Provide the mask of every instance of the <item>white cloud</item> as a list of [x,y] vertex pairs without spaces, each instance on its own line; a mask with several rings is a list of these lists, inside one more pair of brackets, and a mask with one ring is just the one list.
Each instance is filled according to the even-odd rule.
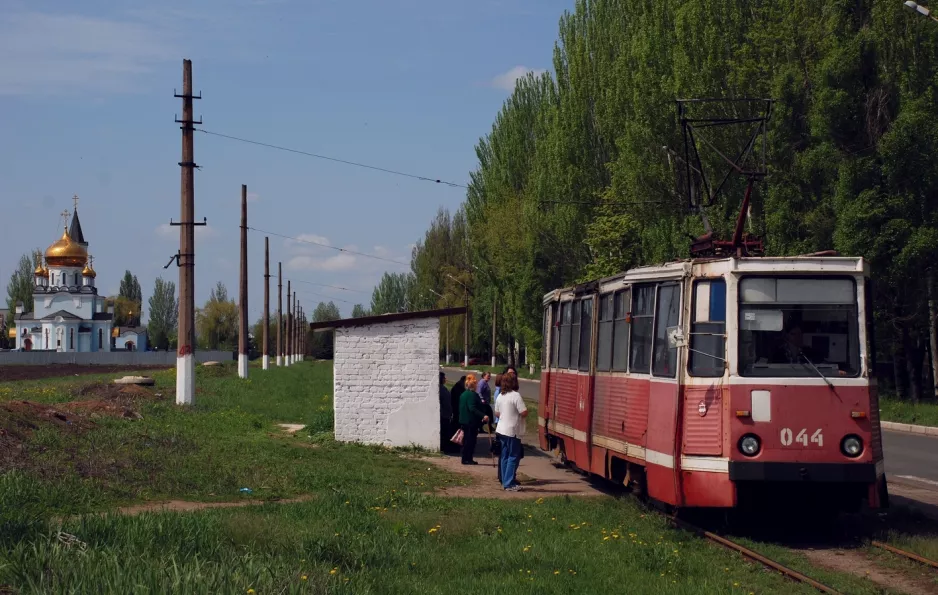
[[142,22],[113,20],[72,14],[46,14],[38,12],[10,13],[0,17],[0,95],[60,94],[84,91],[107,92],[135,92],[135,81],[150,71],[155,64],[175,59],[176,55],[170,35]]
[[[164,239],[173,239],[179,241],[180,226],[171,226],[168,222],[157,226],[154,231],[157,236]],[[196,226],[195,228],[197,237],[203,239],[213,238],[217,236],[217,229],[207,225],[205,226]]]
[[513,91],[517,80],[523,77],[530,72],[537,76],[547,71],[544,69],[533,69],[522,65],[518,65],[501,74],[494,77],[489,84],[493,87],[509,91]]
[[292,270],[327,271],[332,272],[352,270],[356,266],[357,260],[355,256],[344,252],[340,252],[332,256],[323,257],[307,255],[293,256],[287,263],[287,269]]

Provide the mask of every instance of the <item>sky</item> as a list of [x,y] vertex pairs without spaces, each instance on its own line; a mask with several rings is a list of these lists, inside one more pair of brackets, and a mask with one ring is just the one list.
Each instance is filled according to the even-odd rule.
[[[44,249],[61,235],[61,212],[72,207],[75,194],[86,241],[94,258],[99,294],[116,295],[125,269],[138,276],[147,303],[156,277],[178,282],[178,268],[162,268],[178,249],[179,228],[167,225],[180,217],[180,102],[173,94],[181,89],[183,58],[193,61],[196,116],[205,130],[465,185],[476,164],[475,145],[490,129],[516,78],[528,71],[550,70],[560,16],[573,7],[573,0],[277,0],[137,1],[3,0],[0,22],[0,290],[5,301],[7,282],[21,255],[34,248]],[[218,280],[237,298],[241,184],[247,184],[250,227],[405,263],[440,206],[456,211],[466,190],[195,133],[195,215],[209,224],[196,232],[196,305],[202,305]],[[270,235],[271,303],[275,310],[277,262],[283,263],[284,286],[292,278],[309,315],[319,301],[332,299],[347,316],[355,303],[370,304],[371,290],[384,271],[404,272],[409,267]],[[248,234],[250,319],[254,322],[263,312],[264,233],[252,231]],[[332,285],[360,291],[344,291],[310,284]]]

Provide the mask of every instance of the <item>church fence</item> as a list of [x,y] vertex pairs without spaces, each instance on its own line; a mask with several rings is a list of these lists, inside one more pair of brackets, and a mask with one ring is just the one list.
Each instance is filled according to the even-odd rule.
[[[105,352],[29,352],[10,351],[12,352],[0,352],[0,366],[7,365],[47,365],[64,364],[89,365],[167,366],[172,366],[176,364],[177,355],[175,351],[164,351],[130,352],[125,351]],[[196,351],[194,355],[197,363],[203,363],[207,361],[229,361],[234,359],[233,353],[229,351]]]

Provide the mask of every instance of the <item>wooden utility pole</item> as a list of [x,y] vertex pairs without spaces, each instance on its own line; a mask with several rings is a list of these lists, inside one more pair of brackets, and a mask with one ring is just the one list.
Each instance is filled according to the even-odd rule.
[[293,319],[292,330],[291,328],[293,342],[292,345],[292,363],[296,363],[298,360],[298,333],[297,331],[298,325],[297,321],[298,317],[298,301],[296,293],[294,291],[293,300],[294,298],[293,309],[294,314]]
[[196,167],[194,159],[194,125],[202,122],[195,121],[193,115],[193,99],[201,99],[192,94],[192,65],[190,60],[183,59],[183,87],[181,95],[174,93],[175,97],[182,99],[182,118],[176,120],[182,131],[181,179],[180,196],[181,200],[180,223],[169,223],[180,227],[180,248],[175,258],[179,269],[179,290],[178,335],[176,390],[176,403],[180,405],[188,405],[193,403],[195,388],[195,313],[194,290],[194,189],[194,171]]
[[292,338],[292,334],[291,329],[292,325],[291,308],[292,304],[291,299],[291,281],[288,279],[287,292],[287,310],[285,326],[285,366],[291,366],[292,348],[291,342]]
[[265,241],[264,288],[264,307],[263,330],[262,370],[269,370],[270,365],[269,346],[269,324],[270,320],[269,303],[269,281],[270,277],[269,270],[269,238],[265,236]]
[[299,345],[298,354],[298,360],[303,361],[305,354],[305,341],[304,324],[305,312],[302,306],[300,309],[300,315],[297,326],[298,332],[298,341]]
[[278,367],[283,366],[283,334],[282,289],[282,263],[278,261],[278,289],[277,326],[277,334],[276,338],[277,342],[276,353],[276,364]]
[[241,194],[241,228],[240,273],[239,296],[239,339],[238,372],[239,378],[246,379],[248,375],[248,294],[247,235],[247,186],[242,183]]

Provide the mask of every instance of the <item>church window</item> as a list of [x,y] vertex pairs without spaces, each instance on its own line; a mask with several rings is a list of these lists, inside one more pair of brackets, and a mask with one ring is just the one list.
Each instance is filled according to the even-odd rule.
[[76,272],[74,276],[75,280],[75,285],[78,286],[79,284],[79,274],[77,273]]
[[99,328],[98,333],[98,344],[97,348],[99,351],[104,349],[103,348],[103,330]]
[[44,332],[45,337],[44,346],[45,349],[49,349],[49,329],[45,329],[45,334]]
[[69,348],[70,350],[74,350],[74,329],[70,329],[69,332]]

